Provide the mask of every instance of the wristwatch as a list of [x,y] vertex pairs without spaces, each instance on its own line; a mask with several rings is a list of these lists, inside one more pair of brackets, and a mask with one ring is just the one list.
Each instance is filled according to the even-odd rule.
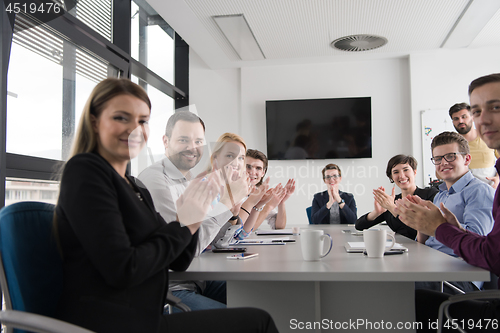
[[341,201],[337,203],[340,205],[343,203],[345,203],[345,200],[343,199],[341,199]]
[[237,215],[233,216],[229,219],[230,221],[235,220],[237,220],[239,216],[240,215]]

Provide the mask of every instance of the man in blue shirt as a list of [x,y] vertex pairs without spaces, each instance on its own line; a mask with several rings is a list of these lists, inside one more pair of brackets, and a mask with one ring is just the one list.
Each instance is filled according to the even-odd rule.
[[[494,189],[490,186],[474,177],[467,167],[471,161],[471,156],[467,140],[459,134],[454,132],[443,132],[435,137],[431,143],[432,159],[438,175],[445,182],[439,186],[440,192],[434,197],[434,204],[439,207],[441,202],[456,216],[463,229],[482,235],[486,235],[492,230],[494,221],[491,213],[493,204]],[[425,235],[420,232],[416,235],[418,241],[449,255],[456,256],[452,249],[439,242],[435,237]],[[458,283],[461,289],[474,290],[474,286],[470,283]],[[482,284],[473,283],[480,288]]]

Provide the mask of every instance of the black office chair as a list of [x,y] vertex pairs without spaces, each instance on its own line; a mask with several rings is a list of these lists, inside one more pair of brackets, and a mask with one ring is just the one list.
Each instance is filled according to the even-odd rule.
[[[484,282],[483,286],[481,291],[469,292],[466,293],[445,281],[443,282],[456,289],[461,293],[457,295],[450,296],[448,300],[443,302],[440,306],[439,310],[438,319],[438,323],[443,323],[443,317],[445,316],[448,320],[452,321],[453,319],[449,312],[449,306],[452,304],[464,301],[471,300],[499,299],[500,299],[500,292],[498,289],[498,276],[490,272],[490,281]],[[462,333],[467,333],[462,327],[457,327],[457,330]],[[438,329],[438,333],[442,333],[442,325],[440,325]]]
[[[498,289],[498,281],[499,277],[496,275],[490,272],[490,281],[484,282],[483,285],[482,290],[494,290]],[[441,292],[444,292],[444,286],[446,286],[452,289],[458,293],[456,294],[466,294],[466,292],[451,283],[447,281],[442,281],[441,288]]]
[[[450,315],[449,310],[449,306],[452,304],[464,301],[473,300],[499,299],[500,299],[500,290],[489,290],[487,291],[483,291],[469,292],[465,294],[451,296],[447,301],[445,301],[440,305],[438,319],[438,323],[443,323],[443,318],[444,316],[452,322],[454,318]],[[458,325],[456,330],[462,333],[468,333]],[[438,333],[442,333],[442,325],[439,324]]]

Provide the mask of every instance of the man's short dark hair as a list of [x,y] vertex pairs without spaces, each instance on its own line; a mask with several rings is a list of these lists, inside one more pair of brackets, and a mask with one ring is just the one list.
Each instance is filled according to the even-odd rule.
[[465,154],[470,154],[470,149],[467,140],[461,135],[455,132],[445,131],[434,137],[431,143],[431,153],[435,147],[444,145],[448,144],[457,143],[459,152]]
[[267,172],[268,164],[268,159],[264,153],[258,150],[252,149],[247,149],[246,153],[246,157],[255,158],[253,159],[261,160],[263,163],[264,174],[260,180],[256,185],[256,186],[260,186],[262,184],[264,177]]
[[458,103],[454,105],[449,109],[449,112],[450,118],[453,118],[453,114],[460,111],[464,109],[467,109],[469,112],[470,114],[471,109],[469,105],[466,103]]
[[386,170],[386,174],[392,184],[394,181],[392,178],[392,170],[396,165],[403,164],[407,164],[414,170],[416,170],[418,165],[417,161],[413,156],[409,155],[400,154],[391,158],[388,162]]
[[469,87],[468,93],[470,97],[473,90],[477,88],[486,84],[496,82],[500,82],[500,73],[496,73],[492,74],[480,77],[472,81]]
[[180,120],[189,122],[194,123],[199,122],[202,126],[204,131],[205,131],[205,127],[204,123],[201,118],[200,118],[195,114],[189,111],[178,111],[173,114],[169,119],[167,123],[165,131],[165,135],[169,138],[171,138],[172,132],[174,128],[176,123]]

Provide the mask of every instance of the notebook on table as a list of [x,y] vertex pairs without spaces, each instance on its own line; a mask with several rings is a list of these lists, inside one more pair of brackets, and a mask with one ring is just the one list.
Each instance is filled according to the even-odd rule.
[[[350,253],[363,253],[365,249],[365,245],[364,242],[346,242],[344,246],[347,252]],[[395,243],[394,247],[390,250],[404,250],[406,253],[408,250],[408,248],[399,243]],[[392,241],[388,241],[386,246],[390,246],[391,242]]]

